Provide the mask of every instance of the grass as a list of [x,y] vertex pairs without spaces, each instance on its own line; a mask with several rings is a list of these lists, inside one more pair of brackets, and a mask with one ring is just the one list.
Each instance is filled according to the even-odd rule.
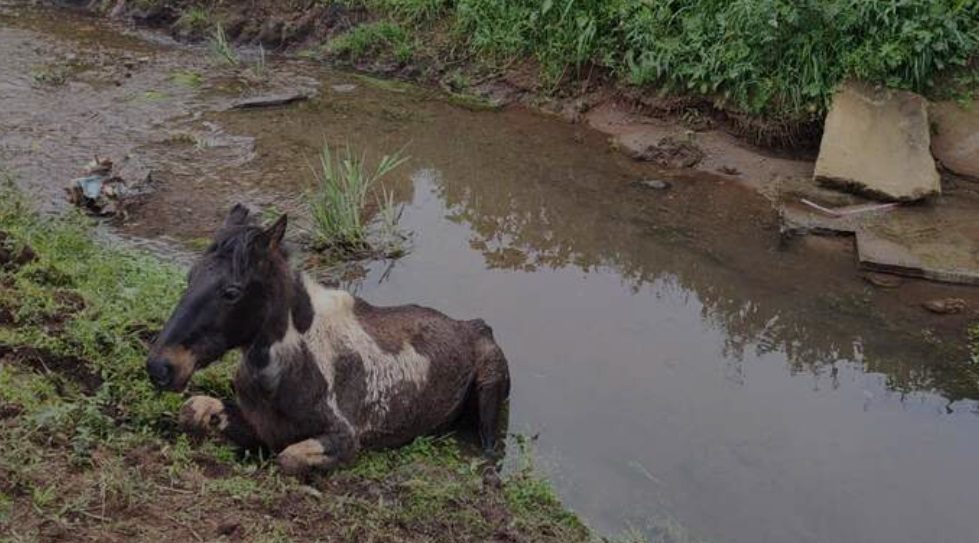
[[609,76],[625,84],[707,101],[718,108],[777,123],[807,123],[820,120],[837,85],[848,77],[942,97],[963,74],[974,79],[976,64],[968,64],[979,55],[979,1],[969,0],[667,0],[653,2],[642,0],[359,0],[375,17],[336,39],[332,50],[358,61],[395,57],[410,59],[409,50],[420,51],[419,43],[442,43],[440,54],[451,63],[475,54],[481,65],[503,68],[518,60],[534,59],[544,91],[558,91],[577,81]]
[[[337,472],[302,481],[282,477],[267,456],[243,456],[223,443],[190,438],[175,432],[173,418],[183,397],[153,392],[143,371],[148,341],[159,328],[182,290],[184,271],[150,255],[99,245],[88,236],[92,222],[76,213],[58,218],[38,216],[13,189],[5,189],[0,207],[0,359],[0,532],[6,542],[69,538],[73,540],[211,540],[223,537],[251,541],[377,541],[476,542],[498,537],[534,542],[582,542],[596,540],[556,499],[543,481],[524,468],[502,480],[499,486],[484,483],[482,462],[464,453],[452,437],[424,437],[401,449],[364,453],[356,463]],[[230,359],[196,375],[191,392],[230,397]]]
[[211,24],[211,15],[207,8],[199,5],[194,5],[182,12],[180,16],[175,23],[176,27],[186,31],[203,33]]
[[188,70],[176,70],[170,73],[170,79],[174,82],[185,87],[196,88],[201,86],[203,82],[203,79],[201,74],[197,72]]
[[213,55],[222,61],[230,65],[235,66],[239,65],[239,58],[228,38],[222,24],[218,22],[213,29],[210,40],[210,48]]
[[381,179],[407,160],[399,153],[383,156],[373,170],[368,169],[365,156],[355,156],[349,147],[339,154],[325,144],[319,156],[319,162],[314,170],[315,188],[309,199],[308,211],[312,221],[312,233],[316,247],[347,254],[354,254],[374,249],[378,242],[372,243],[368,235],[369,222],[366,216],[366,211],[371,203],[371,196],[375,197],[382,231],[390,235],[396,231],[396,225],[400,212],[394,203],[393,197],[381,184]]
[[329,51],[335,54],[356,62],[368,59],[374,60],[392,58],[397,61],[403,63],[410,61],[414,54],[415,46],[406,29],[396,22],[382,21],[358,26],[334,39],[329,46]]
[[31,71],[32,80],[38,85],[59,86],[64,85],[72,76],[83,68],[77,63],[69,61],[57,61],[36,66]]

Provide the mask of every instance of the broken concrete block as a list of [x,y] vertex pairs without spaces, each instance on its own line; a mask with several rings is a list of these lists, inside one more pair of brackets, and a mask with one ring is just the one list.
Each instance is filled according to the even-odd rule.
[[853,82],[844,84],[834,97],[830,111],[825,121],[824,132],[813,178],[820,184],[861,193],[886,200],[912,201],[940,193],[940,178],[930,151],[930,130],[927,111],[927,100],[913,93],[874,88]]
[[979,179],[979,103],[973,103],[967,108],[953,102],[942,102],[932,105],[929,113],[935,130],[931,145],[934,157],[941,162],[943,166],[954,173],[972,178]]

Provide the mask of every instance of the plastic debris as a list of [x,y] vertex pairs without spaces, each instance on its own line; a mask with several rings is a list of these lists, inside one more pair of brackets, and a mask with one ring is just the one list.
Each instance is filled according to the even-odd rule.
[[120,177],[113,174],[113,162],[109,159],[96,156],[94,160],[86,165],[83,176],[72,180],[66,190],[70,202],[94,216],[124,219],[128,214],[129,209],[136,200],[135,197],[145,193],[149,179],[148,174],[146,179],[141,180],[139,190],[134,190]]

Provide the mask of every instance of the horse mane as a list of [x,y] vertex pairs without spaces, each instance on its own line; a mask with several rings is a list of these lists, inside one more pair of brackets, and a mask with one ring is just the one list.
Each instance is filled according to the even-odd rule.
[[[235,277],[240,277],[251,264],[258,243],[264,230],[253,218],[249,217],[246,223],[222,227],[218,231],[213,242],[206,252],[214,254],[225,255],[230,259],[232,266],[232,272]],[[276,252],[288,262],[290,254],[284,244],[280,244]]]

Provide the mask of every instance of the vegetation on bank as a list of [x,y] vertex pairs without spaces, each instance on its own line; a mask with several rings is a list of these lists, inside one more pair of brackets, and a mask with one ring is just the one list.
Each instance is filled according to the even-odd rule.
[[[474,49],[503,59],[530,54],[539,60],[546,80],[587,77],[590,66],[601,66],[628,83],[710,98],[720,106],[763,116],[802,118],[823,113],[832,89],[848,76],[894,87],[929,92],[947,70],[965,66],[979,50],[979,2],[968,0],[674,0],[657,1],[625,0],[458,0],[449,6]],[[392,13],[407,0],[374,0],[381,4],[393,4]]]
[[[253,541],[483,541],[495,538],[520,541],[589,541],[594,539],[574,516],[561,507],[549,485],[525,468],[501,479],[485,478],[481,460],[464,454],[452,438],[423,438],[400,450],[365,454],[353,467],[303,482],[279,476],[274,463],[263,457],[243,456],[224,444],[187,438],[175,430],[174,417],[183,397],[153,392],[143,369],[147,345],[180,294],[184,271],[152,256],[98,245],[88,235],[92,223],[83,217],[41,218],[8,188],[0,199],[0,532],[2,541],[85,540],[201,541],[222,538]],[[196,376],[191,392],[228,397],[231,364],[227,361]]]
[[485,79],[532,59],[543,92],[577,92],[579,82],[610,80],[651,92],[701,100],[743,118],[788,126],[816,122],[823,117],[833,90],[846,77],[941,96],[973,90],[979,85],[979,0],[336,0],[314,0],[287,3],[260,1],[236,8],[213,0],[130,0],[135,7],[165,6],[175,19],[174,28],[182,32],[216,25],[226,19],[266,20],[270,16],[294,17],[282,29],[283,41],[304,12],[318,8],[334,15],[328,32],[298,33],[300,41],[312,35],[324,41],[323,52],[362,64],[366,62],[421,66],[456,87],[473,78]]

